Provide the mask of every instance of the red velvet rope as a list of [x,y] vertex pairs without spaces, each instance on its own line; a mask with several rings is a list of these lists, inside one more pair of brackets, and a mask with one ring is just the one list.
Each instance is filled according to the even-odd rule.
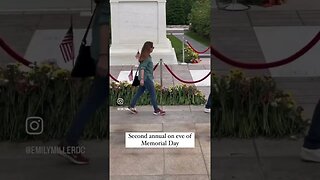
[[203,54],[207,52],[210,48],[211,47],[209,47],[203,51],[198,51],[195,49],[194,49],[192,45],[187,41],[188,46],[195,52],[199,54]]
[[[121,81],[117,80],[110,72],[109,76],[115,81],[119,83]],[[157,67],[158,67],[159,63],[158,63],[154,66],[153,70],[154,72]]]
[[25,59],[21,56],[18,54],[6,44],[2,38],[0,38],[0,45],[4,50],[6,52],[13,58],[26,66],[30,67],[30,65],[33,64],[29,61]]
[[120,81],[115,78],[110,72],[109,75],[114,81],[115,81],[119,83]]
[[199,80],[195,81],[187,81],[183,80],[175,75],[172,70],[168,67],[168,65],[164,63],[165,66],[170,73],[171,74],[178,80],[181,82],[189,84],[197,83],[202,81],[208,77],[211,73],[210,71],[204,78],[203,78]]
[[[13,58],[24,65],[29,67],[31,67],[29,66],[33,64],[29,61],[25,59],[18,54],[13,50],[4,42],[2,38],[0,38],[0,45],[4,50],[5,51]],[[114,81],[119,82],[120,82],[120,81],[116,79],[113,75],[109,74],[109,75]],[[158,67],[159,63],[157,63],[153,69],[153,71]]]
[[244,63],[237,61],[231,59],[225,56],[221,53],[216,50],[212,47],[211,48],[211,54],[215,56],[222,61],[233,66],[240,67],[238,68],[253,69],[263,69],[275,67],[284,65],[292,62],[300,57],[310,50],[320,39],[320,32],[318,32],[316,36],[305,46],[300,50],[294,54],[284,59],[269,63]]
[[154,66],[153,71],[155,71],[159,64],[159,62]]

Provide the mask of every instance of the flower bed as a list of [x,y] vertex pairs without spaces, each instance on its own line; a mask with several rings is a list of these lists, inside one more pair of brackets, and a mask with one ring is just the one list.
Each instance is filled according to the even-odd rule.
[[296,135],[304,132],[306,125],[306,121],[303,119],[301,114],[303,110],[302,108],[297,106],[293,100],[291,95],[280,90],[276,89],[276,83],[269,77],[259,78],[261,77],[246,78],[240,71],[232,71],[230,75],[219,78],[214,77],[214,87],[212,92],[213,98],[213,104],[214,114],[212,122],[213,124],[213,132],[215,137],[237,137],[244,138],[260,136],[271,137],[283,137],[291,135]]
[[[195,86],[179,85],[169,87],[165,87],[161,88],[160,84],[156,83],[155,86],[157,97],[159,104],[166,105],[200,105],[206,102],[205,96]],[[117,99],[122,97],[124,104],[122,105],[128,106],[132,97],[133,97],[137,89],[136,87],[132,87],[127,81],[119,83],[111,83],[110,100],[110,106],[117,106]],[[137,104],[138,105],[150,105],[150,96],[146,93],[141,96]]]
[[195,52],[187,45],[186,45],[184,50],[185,52],[185,62],[188,63],[196,63],[200,62],[199,55],[199,54]]
[[[90,89],[90,85],[93,78],[81,79],[71,79],[68,71],[56,68],[50,65],[44,65],[29,72],[21,72],[18,65],[12,65],[5,69],[0,69],[0,107],[1,111],[0,118],[0,140],[23,140],[36,138],[39,139],[60,139],[64,136],[69,125],[79,105]],[[156,91],[159,103],[163,105],[199,105],[205,103],[205,98],[203,94],[193,86],[180,85],[167,88],[161,88],[159,84],[156,84]],[[105,105],[94,115],[93,119],[89,124],[84,134],[84,138],[93,139],[99,139],[106,136],[107,120],[107,115],[105,109],[108,107]],[[124,99],[124,106],[128,105],[130,100],[138,89],[125,82],[119,84],[113,83],[110,84],[110,106],[117,106],[117,99],[120,97]],[[41,135],[35,136],[30,136],[25,133],[26,117],[31,117],[38,116],[43,118],[44,126],[44,131]],[[139,100],[138,105],[149,105],[150,101],[146,93]]]
[[[66,131],[80,103],[89,91],[92,78],[89,78],[80,80],[70,79],[70,73],[66,71],[47,65],[42,66],[29,72],[20,72],[18,66],[14,65],[4,69],[0,69],[0,107],[1,111],[0,118],[0,140],[9,140],[14,141],[32,139],[59,139],[65,136]],[[248,78],[238,71],[233,71],[230,75],[222,77],[217,77],[213,76],[213,86],[212,90],[213,100],[213,117],[211,121],[213,124],[213,133],[214,137],[237,137],[244,138],[260,136],[269,137],[283,137],[291,135],[296,135],[305,131],[306,123],[301,114],[303,109],[297,106],[289,94],[277,89],[274,81],[269,77],[258,77]],[[163,105],[200,105],[205,103],[205,96],[194,86],[181,85],[165,88],[161,88],[159,84],[156,84],[156,89],[158,101]],[[93,119],[89,124],[84,133],[84,138],[91,139],[100,139],[106,137],[107,119],[106,110],[107,106],[105,105],[94,115]],[[117,106],[117,99],[122,98],[124,103],[123,106],[127,106],[135,93],[137,88],[132,86],[127,82],[118,83],[110,83],[110,106]],[[44,124],[44,132],[38,136],[31,136],[26,134],[25,125],[26,117],[38,116],[43,118]],[[151,104],[147,94],[143,94],[137,105],[144,105]]]

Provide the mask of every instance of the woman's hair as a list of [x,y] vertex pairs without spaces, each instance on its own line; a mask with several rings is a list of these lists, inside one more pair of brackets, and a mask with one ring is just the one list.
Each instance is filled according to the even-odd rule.
[[96,4],[100,3],[101,0],[94,0],[94,1]]
[[139,62],[141,62],[148,58],[150,56],[151,48],[153,48],[153,42],[149,41],[146,41],[143,46],[141,52],[139,59]]

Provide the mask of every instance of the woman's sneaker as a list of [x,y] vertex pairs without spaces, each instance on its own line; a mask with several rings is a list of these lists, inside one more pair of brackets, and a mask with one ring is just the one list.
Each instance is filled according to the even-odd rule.
[[128,110],[133,114],[137,114],[138,113],[136,109],[137,108],[129,107],[128,106]]
[[301,159],[305,161],[316,162],[320,163],[320,149],[310,149],[303,147],[301,149]]
[[211,109],[209,108],[205,108],[204,111],[206,113],[210,113],[211,111]]
[[162,109],[158,109],[152,113],[157,116],[159,115],[162,116],[166,114],[165,111],[161,110]]
[[84,156],[83,155],[82,153],[74,151],[76,150],[73,150],[79,146],[66,146],[61,143],[58,145],[60,150],[59,153],[59,155],[67,159],[74,164],[81,165],[85,165],[89,164],[89,159]]

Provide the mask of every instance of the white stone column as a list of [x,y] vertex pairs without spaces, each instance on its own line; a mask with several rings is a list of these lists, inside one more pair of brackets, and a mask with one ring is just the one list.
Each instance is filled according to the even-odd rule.
[[112,43],[117,44],[119,44],[119,40],[118,33],[115,33],[119,31],[118,28],[119,30],[118,21],[119,23],[118,16],[119,18],[118,14],[119,8],[119,3],[113,0],[110,0],[110,10],[112,15],[111,18],[111,25],[112,23],[111,29]]
[[158,36],[159,42],[157,43],[162,44],[167,42],[166,39],[167,39],[166,36],[166,0],[160,0],[158,3],[158,18],[159,26],[160,27],[159,29]]
[[141,50],[142,46],[145,41],[152,41],[155,48],[153,54],[152,52],[153,61],[156,62],[162,59],[168,64],[176,64],[177,62],[175,52],[166,36],[166,0],[110,0],[111,8],[111,29],[112,41],[110,49],[110,65],[130,65],[138,63],[134,56],[138,49]]

